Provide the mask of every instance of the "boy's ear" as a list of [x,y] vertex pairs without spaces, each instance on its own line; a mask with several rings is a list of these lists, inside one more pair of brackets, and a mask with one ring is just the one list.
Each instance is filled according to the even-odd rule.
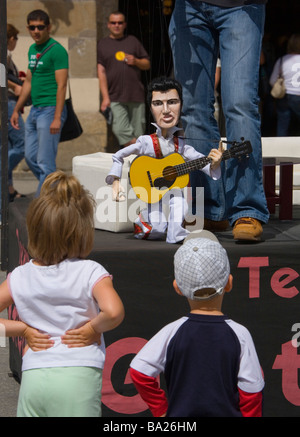
[[224,286],[224,291],[226,292],[230,292],[232,290],[233,282],[233,277],[231,273],[228,278],[228,281],[225,287]]
[[174,278],[173,285],[173,286],[175,290],[178,295],[183,296],[183,295],[179,288],[178,287],[176,280]]

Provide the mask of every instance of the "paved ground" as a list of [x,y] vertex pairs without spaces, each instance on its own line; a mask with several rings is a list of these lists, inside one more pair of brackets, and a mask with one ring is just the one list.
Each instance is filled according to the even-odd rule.
[[[7,338],[5,341],[5,347],[0,347],[0,417],[15,417],[16,415],[17,404],[19,389],[19,384],[11,374],[9,366],[9,342]],[[35,192],[37,185],[36,180],[28,175],[24,176],[26,177],[16,178],[14,184],[16,189],[21,193],[26,194],[30,194]],[[0,271],[0,284],[6,279],[6,272]],[[6,318],[7,316],[6,310],[0,314],[0,318]],[[2,346],[3,339],[0,343]]]

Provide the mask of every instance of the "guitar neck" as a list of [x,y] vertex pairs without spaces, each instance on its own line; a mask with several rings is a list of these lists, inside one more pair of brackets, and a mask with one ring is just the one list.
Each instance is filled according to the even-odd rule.
[[[190,161],[174,166],[176,170],[178,176],[184,175],[191,172],[195,170],[198,170],[203,168],[208,164],[212,162],[211,158],[207,157],[203,157]],[[222,160],[225,160],[230,158],[230,154],[228,150],[224,151],[222,156]]]

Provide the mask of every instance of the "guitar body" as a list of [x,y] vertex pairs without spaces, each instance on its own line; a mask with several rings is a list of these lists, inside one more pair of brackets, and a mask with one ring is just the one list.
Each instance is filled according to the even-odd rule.
[[130,181],[132,187],[137,197],[146,203],[158,203],[168,191],[174,188],[179,188],[181,189],[187,186],[189,182],[189,174],[178,175],[174,167],[185,163],[184,158],[178,153],[173,153],[163,158],[159,159],[147,156],[140,156],[134,159],[131,165],[129,173]]

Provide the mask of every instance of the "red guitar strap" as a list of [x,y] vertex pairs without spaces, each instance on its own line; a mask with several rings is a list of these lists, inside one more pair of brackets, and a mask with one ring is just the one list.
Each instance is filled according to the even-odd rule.
[[[159,141],[159,140],[156,133],[154,133],[149,136],[152,138],[152,139],[154,150],[156,157],[157,158],[159,159],[163,157],[160,146]],[[178,152],[178,137],[174,136],[173,139],[175,150],[175,152]]]
[[176,136],[174,136],[173,139],[175,150],[175,152],[178,152],[178,149],[179,145],[178,147],[179,142],[178,141],[178,137]]
[[153,144],[154,150],[156,157],[157,158],[159,159],[163,157],[162,154],[158,138],[156,133],[154,133],[149,136],[151,137]]

